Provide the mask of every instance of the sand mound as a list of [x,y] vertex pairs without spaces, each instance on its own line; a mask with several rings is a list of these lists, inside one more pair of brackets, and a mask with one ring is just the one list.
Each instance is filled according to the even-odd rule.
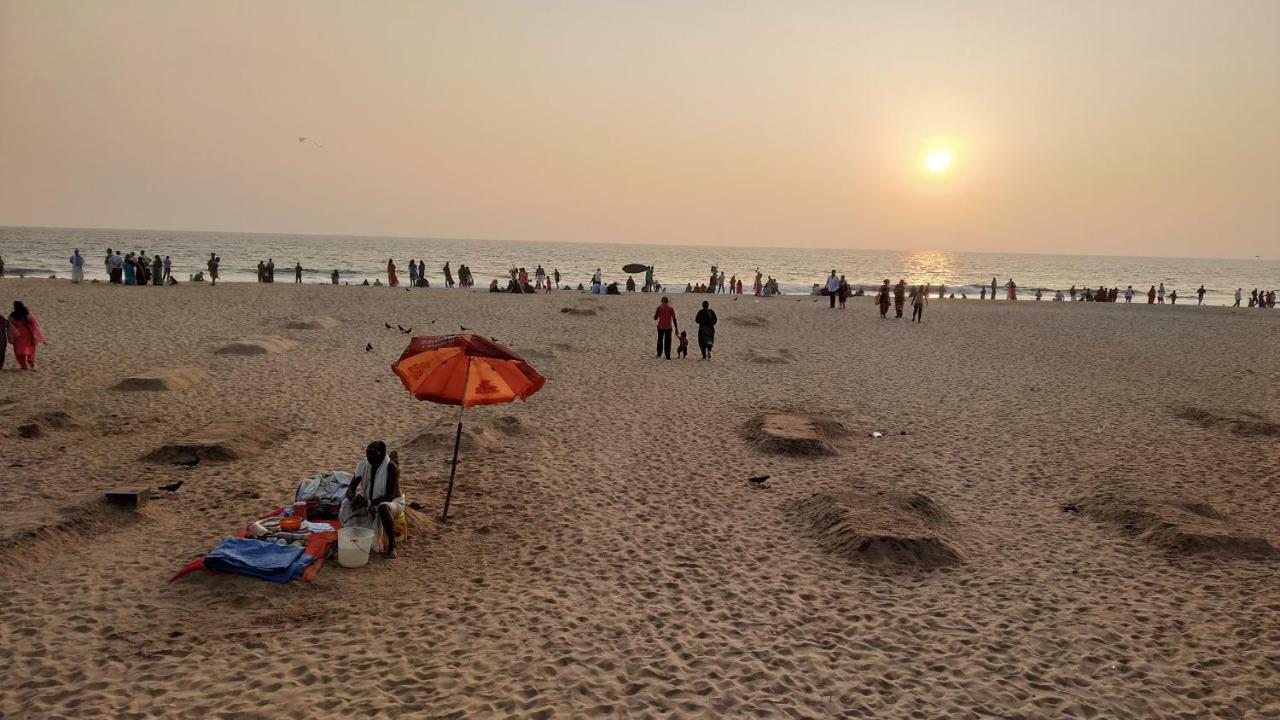
[[562,313],[577,316],[593,316],[597,314],[596,310],[591,308],[580,308],[564,307],[559,311]]
[[197,384],[208,380],[212,377],[206,368],[199,367],[175,367],[154,369],[135,375],[126,377],[114,386],[114,389],[122,391],[168,391],[185,389]]
[[0,528],[0,577],[14,575],[33,566],[38,566],[97,536],[151,518],[149,507],[137,511],[122,509],[111,505],[99,497],[66,507],[39,526],[9,533]]
[[1087,517],[1115,527],[1127,535],[1137,538],[1165,551],[1183,555],[1213,554],[1247,557],[1266,557],[1280,554],[1267,538],[1249,533],[1228,519],[1207,503],[1176,498],[1158,498],[1109,494],[1088,497],[1069,505]]
[[950,516],[928,496],[921,494],[908,495],[890,491],[863,493],[850,491],[841,493],[820,493],[792,504],[791,510],[798,521],[815,533],[822,545],[830,551],[851,561],[883,566],[901,566],[927,568],[953,566],[962,562],[962,557],[947,538],[947,532],[952,523]]
[[[537,427],[528,421],[511,415],[506,415],[493,418],[468,419],[464,421],[461,450],[489,450],[505,447],[514,438],[528,438],[539,434]],[[442,422],[423,432],[402,445],[406,455],[412,455],[416,452],[431,453],[453,448],[456,432],[456,421]]]
[[787,349],[775,350],[753,349],[748,351],[746,358],[748,362],[756,364],[771,365],[789,364],[792,360],[793,354]]
[[287,351],[296,347],[297,343],[283,338],[271,336],[248,336],[231,342],[222,346],[215,350],[215,354],[244,355],[242,356],[278,353]]
[[197,461],[222,462],[244,458],[260,453],[285,437],[288,432],[282,427],[265,421],[234,420],[214,422],[173,442],[165,444],[146,455],[143,459],[152,463],[193,464]]
[[1250,418],[1242,417],[1232,417],[1189,406],[1185,406],[1174,411],[1174,416],[1194,423],[1205,428],[1223,428],[1240,435],[1253,436],[1280,436],[1280,423],[1273,422],[1254,416]]
[[54,410],[37,413],[18,420],[2,433],[4,436],[15,435],[22,438],[31,439],[42,437],[50,431],[71,431],[80,429],[89,423],[83,418],[70,412],[59,410]]
[[558,352],[572,353],[577,351],[576,347],[570,343],[560,342],[550,344],[551,350]]
[[726,323],[744,327],[758,328],[767,326],[769,321],[765,318],[760,316],[734,316],[726,319]]
[[327,329],[335,327],[341,324],[338,320],[329,316],[308,316],[287,321],[284,328],[296,330],[310,330]]
[[781,455],[812,456],[832,455],[838,453],[834,442],[845,436],[845,427],[839,422],[808,415],[792,413],[763,413],[750,418],[744,427],[746,439],[763,451]]

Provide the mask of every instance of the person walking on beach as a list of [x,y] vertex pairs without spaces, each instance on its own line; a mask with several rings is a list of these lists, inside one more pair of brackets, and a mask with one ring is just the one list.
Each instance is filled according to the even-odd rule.
[[78,285],[83,279],[83,275],[84,259],[81,255],[79,249],[75,249],[70,259],[71,268],[71,282]]
[[442,271],[445,277],[446,288],[453,288],[455,284],[451,267],[449,262],[447,260],[444,266],[443,265]]
[[1156,293],[1155,286],[1151,286],[1147,294],[1148,304],[1154,304]]
[[[113,252],[112,248],[107,248],[104,260],[104,268],[109,282],[111,282],[111,276]],[[0,277],[2,277],[1,273]]]
[[[535,269],[535,284],[537,289],[541,289],[544,283],[546,273],[542,266],[538,264]],[[632,285],[634,285],[634,281],[632,280]]]
[[890,296],[891,290],[890,285],[890,281],[887,277],[879,290],[877,298],[877,304],[879,308],[881,319],[886,319],[888,310],[890,305]]
[[1163,283],[1160,283],[1156,293],[1157,299],[1157,304],[1164,304],[1165,296],[1166,292]]
[[13,301],[13,312],[8,316],[7,329],[7,336],[11,345],[20,369],[25,370],[35,370],[35,353],[37,344],[48,344],[37,320],[21,301]]
[[269,258],[266,266],[267,278],[267,283],[274,283],[274,275],[275,267],[274,263],[273,258]]
[[[557,267],[553,271],[552,276],[554,280],[555,287],[559,290],[561,278],[561,275]],[[652,274],[653,268],[650,266],[646,272],[647,283],[652,281]]]
[[295,284],[302,284],[303,268],[300,262],[301,261],[297,261],[294,268],[295,274]]
[[153,256],[151,270],[152,286],[163,286],[163,260],[158,254]]
[[391,287],[398,287],[399,283],[396,271],[396,266],[394,263],[393,259],[389,259],[387,264],[388,284]]
[[665,356],[666,360],[671,360],[672,330],[678,331],[678,322],[674,308],[669,303],[669,299],[663,296],[653,318],[657,321],[657,358]]
[[409,262],[409,270],[410,288],[417,287],[418,271],[416,260],[411,258]]
[[995,277],[993,277],[990,285],[991,291],[991,299],[995,300],[997,291],[997,281]]
[[162,265],[163,277],[163,284],[168,285],[171,278],[171,261],[170,256],[165,255]]
[[256,271],[258,283],[266,283],[266,277],[265,262],[260,260],[257,265]]
[[922,316],[925,303],[926,292],[923,286],[918,286],[913,295],[912,304],[913,309],[912,322],[918,322],[922,323]]
[[218,278],[218,270],[220,263],[220,258],[215,253],[211,252],[210,257],[207,263],[207,268],[210,276],[211,286],[216,286],[216,282]]
[[753,286],[755,296],[757,297],[761,296],[763,292],[762,277],[763,277],[758,267],[755,273],[754,285]]
[[709,301],[702,301],[702,309],[695,315],[695,322],[698,326],[698,344],[704,360],[710,360],[715,338],[715,327],[717,323],[717,317],[715,312],[709,308]]
[[1203,306],[1203,299],[1206,291],[1203,285],[1201,285],[1196,292],[1198,299],[1197,306]]
[[1073,284],[1069,290],[1069,293],[1071,301],[1074,302],[1076,301],[1077,290],[1075,285]]
[[826,290],[829,297],[829,307],[835,309],[840,282],[835,269],[832,269],[830,275],[826,281]]
[[1135,293],[1131,285],[1126,288],[1124,295],[1126,304],[1131,304],[1133,297]]
[[124,257],[124,263],[123,267],[124,281],[125,286],[135,286],[136,266],[132,251]]
[[334,269],[331,274],[331,284],[335,286],[339,284],[339,271],[336,269]]
[[845,309],[846,305],[846,301],[850,293],[849,285],[844,275],[841,275],[840,278],[838,290],[838,299],[840,309]]
[[1242,299],[1242,288],[1238,288],[1234,294],[1234,303],[1233,307],[1239,307]]
[[1017,287],[1015,282],[1010,278],[1006,286],[1007,290],[1007,300],[1012,301],[1017,301]]
[[1170,305],[1176,305],[1177,293],[1175,289],[1170,295]]

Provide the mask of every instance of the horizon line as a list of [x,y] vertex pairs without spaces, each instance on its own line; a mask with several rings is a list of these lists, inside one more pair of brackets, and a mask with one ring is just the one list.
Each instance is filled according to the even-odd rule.
[[995,255],[1004,254],[1056,257],[1097,257],[1134,259],[1213,260],[1229,261],[1244,260],[1275,261],[1258,255],[1251,257],[1169,256],[1151,255],[1089,254],[1055,253],[1001,250],[943,250],[923,248],[904,249],[867,247],[828,247],[798,246],[783,248],[760,246],[691,243],[684,244],[620,242],[577,240],[536,240],[496,238],[363,234],[341,234],[228,230],[86,226],[14,225],[0,223],[0,228],[52,230],[85,230],[217,234],[255,236],[411,240],[493,243],[558,244],[583,245],[607,245],[672,248],[697,247],[745,250],[861,251],[915,253],[932,252],[950,252]]

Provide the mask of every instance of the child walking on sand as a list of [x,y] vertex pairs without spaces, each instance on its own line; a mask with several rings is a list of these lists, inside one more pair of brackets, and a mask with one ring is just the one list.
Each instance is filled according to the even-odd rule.
[[681,331],[679,336],[678,343],[677,355],[679,358],[683,358],[687,357],[688,349],[688,340],[686,331]]

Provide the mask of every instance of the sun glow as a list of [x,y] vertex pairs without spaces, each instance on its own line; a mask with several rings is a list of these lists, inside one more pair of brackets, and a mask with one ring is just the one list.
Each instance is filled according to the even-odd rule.
[[953,159],[951,152],[944,150],[934,150],[927,153],[924,158],[924,167],[931,173],[937,175],[945,173],[950,167]]

